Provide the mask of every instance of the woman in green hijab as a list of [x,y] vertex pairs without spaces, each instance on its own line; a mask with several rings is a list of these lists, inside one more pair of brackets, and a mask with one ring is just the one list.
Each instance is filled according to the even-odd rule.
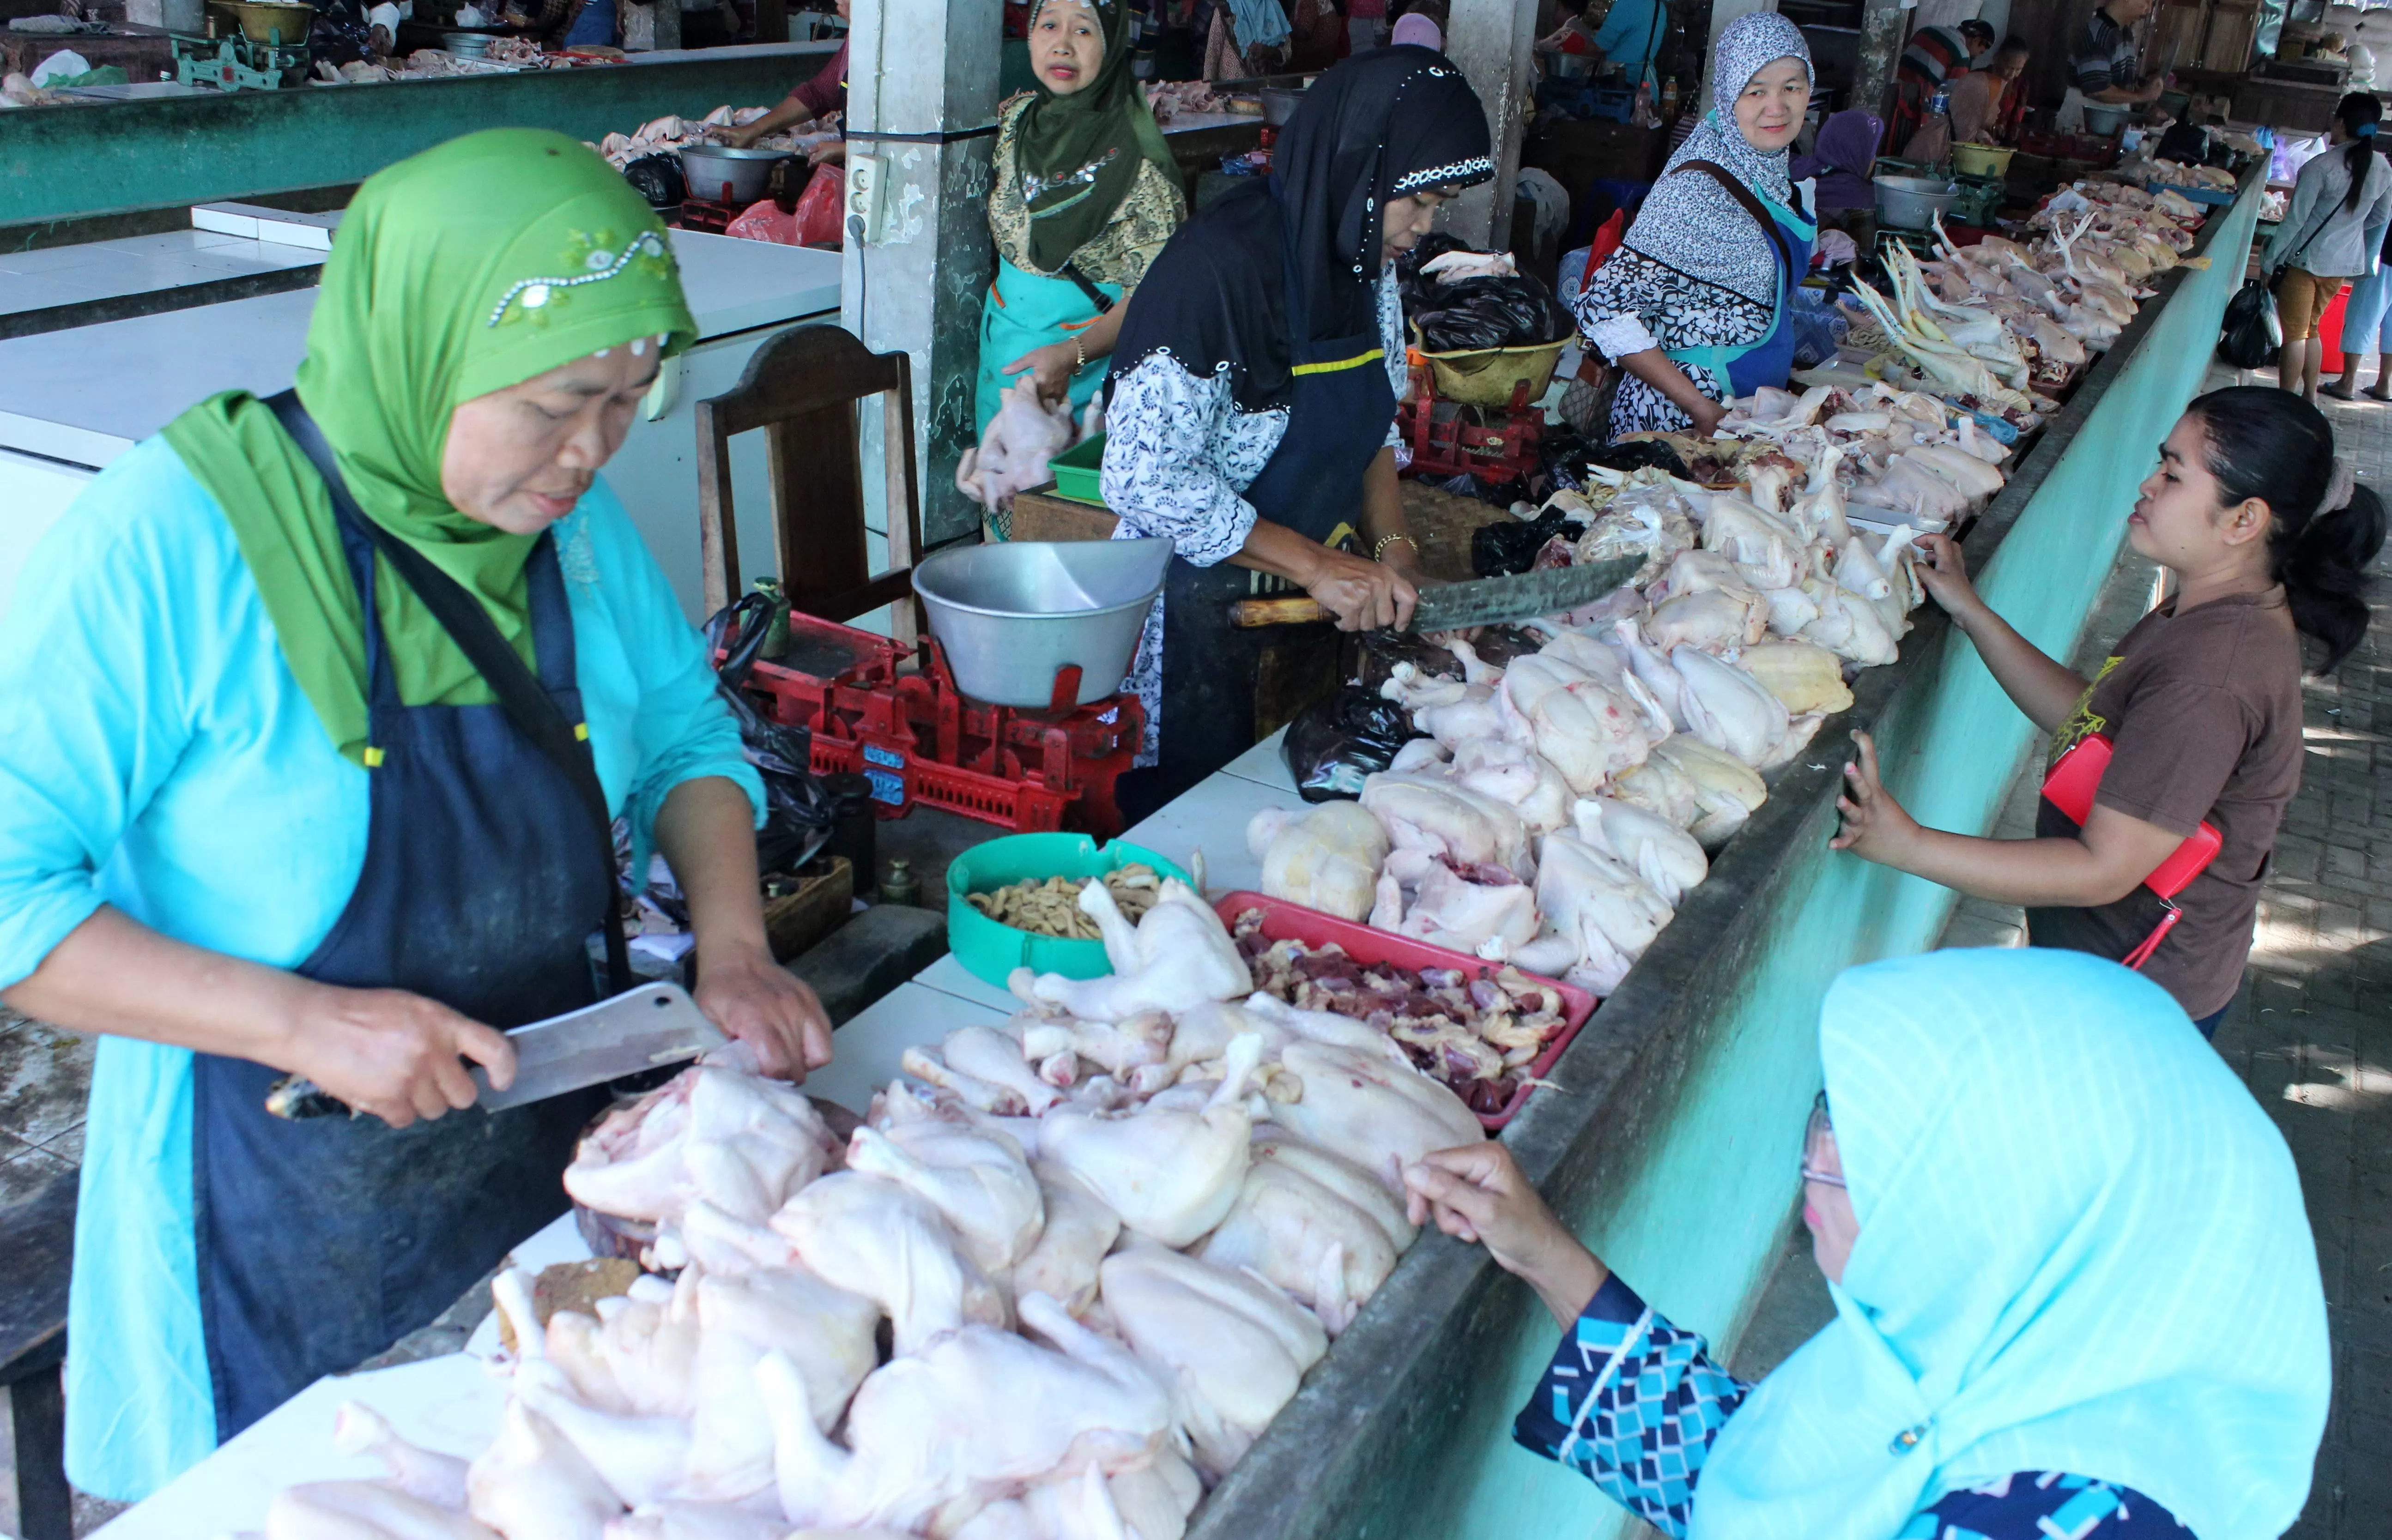
[[1068,398],[1074,411],[1084,408],[1101,382],[1128,295],[1187,213],[1179,174],[1130,67],[1127,0],[1040,0],[1030,22],[1030,48],[1037,86],[1001,107],[988,217],[1000,260],[983,307],[975,432],[984,432],[1008,387],[1027,371],[1049,404]]
[[[263,401],[237,393],[204,401],[110,466],[35,552],[0,636],[0,993],[29,1015],[98,1036],[71,1306],[68,1472],[79,1487],[120,1501],[142,1496],[322,1374],[348,1369],[431,1319],[566,1204],[558,1177],[603,1090],[486,1112],[469,1068],[503,1088],[515,1068],[505,1029],[592,1003],[592,934],[616,929],[615,818],[628,823],[634,873],[661,852],[688,899],[702,967],[698,1003],[771,1073],[796,1078],[829,1058],[829,1030],[811,990],[772,962],[760,913],[752,832],[761,794],[696,633],[599,475],[664,357],[694,336],[668,237],[640,198],[583,146],[552,133],[503,129],[462,137],[382,172],[360,188],[328,261],[295,392]],[[303,1075],[365,1116],[290,1120],[267,1114],[269,1088]]]

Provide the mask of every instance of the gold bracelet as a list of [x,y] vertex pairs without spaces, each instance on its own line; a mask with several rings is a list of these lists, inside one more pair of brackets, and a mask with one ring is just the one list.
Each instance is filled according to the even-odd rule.
[[1421,551],[1416,540],[1407,533],[1398,533],[1383,537],[1374,545],[1372,558],[1374,562],[1383,561],[1384,551],[1390,544],[1399,540],[1412,546],[1416,555]]
[[1080,333],[1074,332],[1072,337],[1077,361],[1075,371],[1084,370],[1089,361],[1085,349],[1085,341]]

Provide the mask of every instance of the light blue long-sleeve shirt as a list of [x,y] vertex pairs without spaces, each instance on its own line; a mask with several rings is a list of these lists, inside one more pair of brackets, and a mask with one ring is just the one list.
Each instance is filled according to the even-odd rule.
[[1668,19],[1661,8],[1661,0],[1617,0],[1591,41],[1603,51],[1606,60],[1622,65],[1629,88],[1651,79],[1658,85],[1653,64],[1668,34]]
[[[162,439],[138,445],[98,476],[32,554],[0,630],[0,990],[19,982],[103,902],[176,939],[278,967],[304,962],[344,909],[359,874],[368,839],[370,772],[343,760],[293,676],[223,510]],[[80,1488],[122,1501],[148,1495],[216,1445],[191,1237],[189,1051],[105,1036],[97,1055],[86,1130],[70,1316],[68,1472]],[[761,789],[694,631],[617,498],[602,480],[555,531],[577,648],[578,679],[599,777],[614,811],[630,819],[642,872],[656,812],[674,785],[704,776],[733,778],[761,809]]]

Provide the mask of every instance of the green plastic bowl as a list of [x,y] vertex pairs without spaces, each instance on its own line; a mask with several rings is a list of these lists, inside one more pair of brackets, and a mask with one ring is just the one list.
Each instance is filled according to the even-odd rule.
[[1001,989],[1017,966],[1079,979],[1100,977],[1112,971],[1101,941],[1045,937],[1001,924],[978,912],[966,899],[967,893],[984,893],[1025,880],[1041,881],[1056,875],[1076,880],[1098,876],[1129,864],[1146,863],[1161,875],[1194,885],[1185,870],[1150,849],[1116,840],[1100,848],[1086,834],[1040,833],[1001,836],[968,849],[949,863],[945,873],[949,896],[948,939],[952,952],[974,977]]

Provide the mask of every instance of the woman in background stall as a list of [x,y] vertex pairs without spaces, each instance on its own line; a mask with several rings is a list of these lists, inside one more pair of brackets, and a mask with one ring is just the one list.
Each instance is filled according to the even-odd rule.
[[1127,0],[1040,0],[1030,23],[1030,48],[1036,85],[1001,106],[987,217],[1000,259],[982,309],[975,432],[985,432],[1008,387],[1027,372],[1045,400],[1082,410],[1101,385],[1130,294],[1187,213],[1177,169],[1131,68]]
[[2278,384],[2317,403],[2323,356],[2318,322],[2348,280],[2370,275],[2392,223],[2392,168],[2374,149],[2383,112],[2382,101],[2370,93],[2352,93],[2340,99],[2328,136],[2330,149],[2308,161],[2298,173],[2287,212],[2266,248],[2262,269],[2279,277],[2275,286],[2282,335]]
[[[844,114],[846,105],[849,43],[844,39],[821,71],[796,87],[763,117],[742,126],[722,131],[722,140],[734,148],[749,148],[764,136],[785,130],[796,134],[808,134],[834,114]],[[844,139],[819,144],[808,154],[811,164],[844,162]],[[836,0],[837,12],[843,21],[850,19],[852,0]]]
[[1722,32],[1713,56],[1711,110],[1672,157],[1617,252],[1592,278],[1574,306],[1584,343],[1624,371],[1609,421],[1612,435],[1644,430],[1709,432],[1725,413],[1724,399],[1788,382],[1796,339],[1789,291],[1806,273],[1816,227],[1789,175],[1789,149],[1804,121],[1812,83],[1808,45],[1795,24],[1772,11],[1740,17]]
[[1958,547],[1943,536],[1928,537],[1919,576],[2019,708],[2051,737],[2050,763],[2098,733],[2111,751],[2087,821],[2080,826],[2045,797],[2033,840],[1978,838],[1918,826],[1882,787],[1871,740],[1859,732],[1835,847],[1980,898],[2026,906],[2030,944],[2128,959],[2159,927],[2167,907],[2144,883],[2205,820],[2223,835],[2216,859],[2174,899],[2182,915],[2143,965],[2209,1036],[2235,995],[2252,945],[2257,900],[2282,814],[2302,776],[2302,636],[2321,643],[2320,671],[2332,671],[2366,634],[2365,570],[2385,538],[2384,506],[2335,457],[2332,429],[2318,409],[2270,387],[2245,385],[2199,396],[2171,431],[2128,518],[2128,543],[2168,573],[2172,598],[2133,626],[2090,681],[2038,650],[1989,608],[1970,582]]
[[1473,1242],[1531,1286],[1565,1332],[1541,1382],[1514,1423],[1516,1443],[1573,1470],[1673,1540],[2248,1540],[2282,1534],[2304,1508],[2332,1392],[2325,1300],[2296,1171],[2281,1132],[2162,990],[2111,963],[2060,951],[1947,950],[1845,970],[1826,993],[1817,1037],[1825,1083],[1799,1153],[1803,1217],[1837,1315],[1757,1384],[1730,1376],[1700,1337],[1645,1301],[1560,1223],[1497,1140],[1431,1154],[1404,1172],[1412,1219]]

